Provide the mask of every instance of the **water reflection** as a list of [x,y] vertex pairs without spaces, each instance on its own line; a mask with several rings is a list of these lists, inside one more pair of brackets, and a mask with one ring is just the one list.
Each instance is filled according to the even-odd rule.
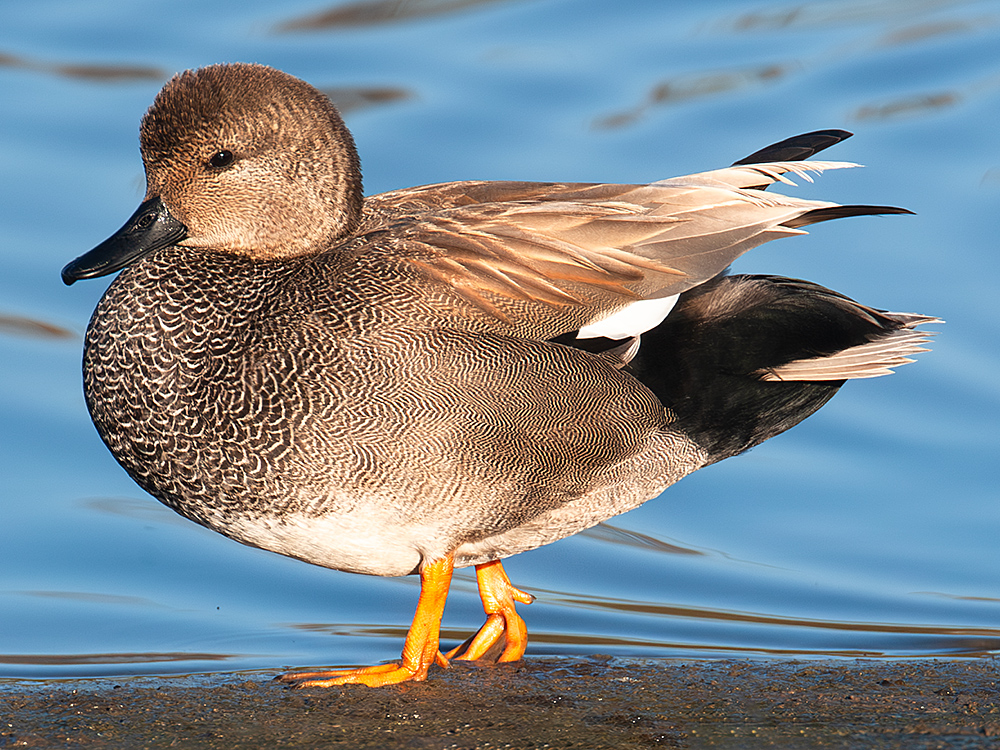
[[144,499],[122,497],[118,498],[104,497],[106,498],[91,498],[80,501],[81,506],[90,510],[160,524],[172,524],[187,527],[192,523],[165,506],[148,497]]
[[879,104],[861,106],[853,115],[854,120],[886,120],[930,114],[955,105],[961,101],[961,97],[955,92],[942,92],[938,93],[918,95],[905,97]]
[[644,549],[671,554],[692,555],[705,555],[706,553],[702,551],[669,543],[651,536],[623,528],[605,522],[584,531],[579,535],[601,542],[624,545]]
[[112,82],[140,80],[145,81],[161,81],[168,77],[163,69],[142,65],[58,63],[46,62],[0,52],[0,67],[19,68],[71,78],[82,79],[100,82]]
[[328,96],[342,114],[371,107],[409,99],[413,97],[413,92],[401,87],[331,87],[321,89],[324,94]]
[[800,64],[792,62],[731,70],[680,76],[655,84],[642,102],[627,110],[594,120],[593,127],[598,130],[615,129],[631,125],[645,115],[650,108],[684,102],[688,100],[719,95],[754,86],[773,83],[784,78],[790,73],[801,68]]
[[962,601],[986,602],[995,603],[1000,603],[1000,598],[993,597],[971,596],[958,595],[931,591],[929,592],[916,592],[918,594],[945,598],[953,600]]
[[641,601],[592,596],[584,597],[574,594],[533,588],[531,592],[545,595],[547,602],[569,607],[604,610],[662,617],[746,623],[760,625],[869,633],[894,633],[910,635],[959,636],[973,636],[992,639],[994,649],[1000,647],[1000,628],[934,626],[905,623],[882,623],[838,621],[775,615],[700,607],[692,607]]
[[40,598],[59,599],[105,605],[163,608],[166,606],[144,597],[125,596],[102,593],[65,591],[36,590],[38,591],[24,591],[8,592],[13,594]]
[[326,30],[381,25],[450,14],[478,6],[507,2],[511,0],[363,0],[353,3],[339,4],[328,10],[283,22],[274,28],[279,33]]
[[973,19],[945,20],[916,24],[892,31],[886,34],[879,40],[879,44],[887,47],[902,46],[950,35],[978,32],[989,26],[995,25],[997,19],[981,16]]
[[[698,654],[715,656],[770,655],[791,657],[930,656],[988,656],[1000,649],[1000,629],[935,627],[874,623],[842,623],[769,617],[744,613],[725,613],[729,619],[756,624],[772,624],[781,621],[788,626],[840,631],[844,633],[806,637],[801,635],[798,643],[786,633],[755,638],[745,632],[732,632],[729,637],[712,640],[680,640],[672,630],[673,638],[659,639],[636,635],[617,636],[604,633],[589,633],[577,631],[529,630],[529,644],[546,644],[545,653],[556,653],[563,647],[576,652],[584,651],[593,653],[604,648],[614,648],[626,654],[652,650],[658,653]],[[285,626],[295,630],[340,637],[381,639],[400,644],[407,635],[407,628],[375,624],[351,623],[300,623]],[[441,627],[441,643],[445,645],[464,642],[475,628]],[[687,616],[711,618],[719,614],[707,610],[661,607],[686,612]]]
[[[773,84],[807,68],[823,67],[831,61],[821,54],[810,59],[678,76],[656,83],[639,103],[621,111],[595,119],[591,126],[597,130],[619,129],[635,124],[653,108],[723,95],[756,86]],[[861,25],[879,21],[909,19],[945,8],[959,9],[971,3],[958,0],[926,0],[922,2],[907,2],[903,0],[887,0],[879,3],[809,3],[745,14],[721,24],[722,30],[740,33],[768,33],[780,30],[823,27],[834,25]],[[919,43],[947,36],[978,33],[999,23],[997,17],[980,15],[974,18],[949,18],[917,23],[884,32],[875,42],[839,48],[833,52],[835,59],[869,53],[872,47],[895,47]],[[944,90],[893,98],[857,108],[851,118],[855,120],[887,120],[933,113],[960,103],[964,97],[957,91]],[[996,88],[988,82],[986,88]]]
[[49,338],[64,339],[73,338],[77,335],[68,329],[47,322],[20,316],[0,313],[0,333],[39,338]]
[[941,656],[963,657],[988,656],[994,653],[1000,643],[1000,639],[987,640],[981,639],[904,640],[897,643],[888,643],[883,646],[832,646],[812,648],[801,647],[791,648],[736,643],[723,645],[601,635],[596,637],[584,633],[531,633],[528,638],[537,643],[545,643],[551,646],[573,647],[574,651],[581,649],[593,650],[602,647],[615,647],[625,650],[651,649],[688,653],[693,652],[706,657],[759,656],[765,655],[796,658],[817,657],[859,658],[866,657],[900,657],[918,655],[922,657]]
[[143,664],[170,662],[180,662],[203,661],[218,662],[240,658],[240,655],[190,652],[166,652],[164,653],[106,653],[84,654],[0,654],[0,664],[21,665],[52,666]]
[[844,25],[854,25],[895,18],[909,18],[922,13],[967,4],[961,0],[864,0],[857,2],[811,2],[743,14],[725,24],[737,32],[767,32],[779,29]]
[[[546,605],[575,609],[597,610],[618,615],[662,619],[665,638],[651,638],[648,633],[660,627],[646,627],[639,633],[622,636],[577,630],[567,631],[534,629],[529,631],[529,642],[548,646],[544,651],[551,654],[553,646],[590,651],[613,647],[634,653],[647,649],[664,652],[728,655],[837,656],[887,656],[922,655],[981,656],[1000,651],[1000,628],[923,625],[908,623],[843,621],[768,614],[596,596],[582,596],[573,593],[533,588],[532,592],[541,595]],[[400,642],[407,636],[407,627],[370,623],[308,623],[286,623],[288,629],[332,636],[374,638]],[[441,643],[460,643],[471,633],[460,628],[442,627]]]

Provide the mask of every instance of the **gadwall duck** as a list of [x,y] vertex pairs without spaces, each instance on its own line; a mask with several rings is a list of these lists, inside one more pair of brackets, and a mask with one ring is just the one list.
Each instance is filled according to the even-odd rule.
[[[823,405],[847,379],[881,376],[925,348],[927,316],[878,311],[810,282],[774,276],[724,275],[732,261],[766,240],[804,233],[800,227],[843,216],[907,212],[887,206],[842,206],[764,192],[770,184],[850,164],[802,160],[851,134],[824,130],[775,144],[728,168],[644,185],[464,181],[364,196],[354,140],[329,100],[302,80],[265,66],[233,63],[180,73],[166,84],[141,122],[140,137],[147,182],[146,198],[124,228],[62,270],[66,284],[123,270],[103,296],[88,326],[83,365],[86,400],[94,423],[115,458],[141,487],[183,516],[243,543],[339,570],[381,576],[421,575],[421,594],[400,662],[364,668],[282,675],[296,685],[383,684],[425,679],[430,666],[450,658],[518,660],[525,651],[526,629],[514,605],[533,600],[508,580],[500,559],[564,538],[652,499],[681,477],[787,430]],[[473,637],[444,656],[439,651],[439,626],[454,567],[474,566],[487,621]]]

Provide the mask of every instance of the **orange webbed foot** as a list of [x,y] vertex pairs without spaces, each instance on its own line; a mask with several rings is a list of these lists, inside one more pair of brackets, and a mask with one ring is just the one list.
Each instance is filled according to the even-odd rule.
[[[348,684],[363,684],[374,688],[409,681],[422,681],[426,680],[430,664],[405,665],[399,661],[385,664],[350,669],[310,672],[293,672],[280,675],[276,679],[291,685],[295,688],[325,688]],[[438,653],[432,663],[436,662],[442,666],[447,667],[447,661]]]
[[516,611],[515,603],[529,604],[534,600],[533,596],[513,586],[506,574],[499,560],[476,566],[477,579],[479,590],[487,620],[477,633],[469,640],[448,652],[445,657],[460,660],[478,660],[492,655],[503,641],[503,650],[495,660],[499,662],[510,662],[519,660],[524,654],[527,643],[527,631],[525,623]]
[[440,625],[453,571],[453,559],[450,555],[440,560],[424,564],[420,567],[421,591],[413,621],[405,641],[401,660],[397,663],[391,663],[350,669],[323,671],[286,673],[275,678],[297,688],[316,687],[324,688],[347,684],[363,684],[373,688],[409,681],[425,681],[430,667],[436,663],[443,667],[448,667],[448,660],[438,651]]

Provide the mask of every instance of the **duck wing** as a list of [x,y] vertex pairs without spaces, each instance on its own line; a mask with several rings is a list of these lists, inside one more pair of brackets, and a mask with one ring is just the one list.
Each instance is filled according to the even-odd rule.
[[[641,185],[600,184],[458,183],[428,186],[375,196],[368,201],[387,219],[372,231],[389,233],[391,252],[424,282],[421,286],[439,296],[443,288],[455,301],[455,315],[484,319],[496,330],[544,340],[593,325],[644,301],[667,300],[719,274],[743,253],[771,239],[803,233],[800,226],[842,216],[875,213],[900,213],[906,210],[879,206],[842,206],[763,191],[774,182],[793,184],[789,175],[811,180],[811,173],[857,165],[842,162],[792,161],[748,164]],[[649,304],[650,313],[615,337],[636,335],[660,322],[670,306]]]

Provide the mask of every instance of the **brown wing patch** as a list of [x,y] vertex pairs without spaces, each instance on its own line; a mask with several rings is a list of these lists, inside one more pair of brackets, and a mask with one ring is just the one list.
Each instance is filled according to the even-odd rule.
[[[420,269],[426,275],[451,286],[456,293],[479,308],[504,320],[503,308],[496,303],[497,298],[541,304],[552,307],[592,304],[618,299],[620,305],[643,297],[637,286],[649,275],[683,277],[685,273],[659,261],[620,248],[663,231],[663,218],[615,224],[628,231],[613,232],[618,237],[609,237],[608,223],[628,211],[623,206],[553,202],[541,210],[532,205],[480,206],[478,210],[459,208],[426,217],[396,228],[402,229],[401,238],[408,250],[404,260]],[[622,243],[616,247],[600,237]]]
[[792,225],[809,211],[832,210],[836,204],[792,198],[751,188],[764,182],[789,182],[788,173],[809,179],[809,173],[850,165],[826,162],[789,162],[736,167],[643,185],[469,182],[427,186],[369,197],[367,231],[380,232],[379,246],[426,277],[500,322],[523,324],[540,336],[557,335],[608,317],[636,300],[661,298],[678,294],[715,276],[746,251],[769,240],[803,232]]

